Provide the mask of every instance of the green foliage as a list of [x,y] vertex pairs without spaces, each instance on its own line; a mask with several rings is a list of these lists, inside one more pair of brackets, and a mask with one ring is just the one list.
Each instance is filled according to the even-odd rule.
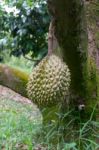
[[[48,125],[43,126],[42,130],[39,133],[37,137],[38,141],[39,144],[45,146],[43,147],[47,147],[50,150],[86,150],[96,150],[99,148],[99,144],[98,142],[99,138],[98,134],[99,130],[99,123],[98,121],[94,121],[92,120],[96,107],[94,107],[93,110],[92,114],[86,122],[82,122],[81,119],[80,115],[78,112],[76,116],[74,116],[75,110],[70,111],[63,115],[61,114],[57,114],[60,120],[60,122],[54,121]],[[65,117],[66,120],[67,118],[67,122],[65,122],[65,127],[62,123]],[[78,124],[74,125],[76,121],[77,123]],[[63,134],[65,131],[65,135]],[[60,118],[61,116],[61,120]]]
[[4,62],[3,63],[14,68],[16,68],[28,73],[30,73],[32,70],[35,64],[35,63],[30,61],[26,59],[22,56],[18,57],[13,56],[9,57],[6,53],[5,55]]
[[23,1],[7,1],[7,3],[0,4],[1,8],[2,8],[0,12],[1,19],[0,26],[2,27],[1,30],[2,33],[0,39],[0,50],[1,52],[7,48],[11,52],[10,54],[17,56],[29,54],[29,57],[37,57],[39,53],[40,55],[41,53],[41,57],[47,53],[47,44],[46,40],[47,38],[47,34],[49,22],[49,18],[45,1],[39,3],[35,3],[27,0]]

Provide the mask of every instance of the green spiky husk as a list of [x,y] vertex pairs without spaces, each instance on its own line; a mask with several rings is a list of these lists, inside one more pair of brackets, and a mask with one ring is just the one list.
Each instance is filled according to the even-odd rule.
[[27,89],[28,95],[33,102],[39,106],[48,106],[58,104],[58,103],[63,101],[65,97],[68,93],[70,84],[70,73],[68,67],[60,58],[55,55],[50,55],[52,56],[47,56],[34,68],[32,73],[31,74],[28,82]]

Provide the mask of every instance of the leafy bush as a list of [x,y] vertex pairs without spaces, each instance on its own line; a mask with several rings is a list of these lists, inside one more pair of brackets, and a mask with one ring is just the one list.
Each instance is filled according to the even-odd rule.
[[47,53],[47,34],[49,23],[49,18],[45,1],[44,1],[40,3],[36,3],[30,2],[25,0],[24,2],[22,1],[16,1],[4,3],[0,3],[0,7],[2,8],[0,11],[0,21],[1,19],[0,26],[2,27],[0,33],[1,31],[0,38],[0,50],[1,52],[7,49],[9,50],[11,55],[19,56],[21,55],[26,56],[24,55],[28,54],[30,55],[28,56],[33,58],[38,56],[38,54],[41,54],[41,57]]

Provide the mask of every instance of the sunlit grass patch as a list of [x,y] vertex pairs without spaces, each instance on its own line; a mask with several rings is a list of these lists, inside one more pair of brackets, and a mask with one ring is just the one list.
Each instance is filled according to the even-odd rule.
[[[30,61],[21,56],[19,57],[15,57],[13,56],[9,57],[9,55],[7,55],[4,60],[4,63],[12,67],[16,67],[14,68],[20,69],[25,72],[30,73],[32,71],[34,64],[34,62],[32,61]],[[7,57],[7,58],[6,59],[6,57]]]
[[20,149],[26,148],[27,150],[30,149],[32,150],[34,145],[33,146],[35,136],[35,132],[36,133],[38,129],[39,131],[40,123],[40,118],[38,117],[38,113],[34,112],[33,111],[33,107],[30,105],[22,104],[15,101],[10,100],[2,98],[1,100],[0,98],[0,150],[4,148],[6,150]]

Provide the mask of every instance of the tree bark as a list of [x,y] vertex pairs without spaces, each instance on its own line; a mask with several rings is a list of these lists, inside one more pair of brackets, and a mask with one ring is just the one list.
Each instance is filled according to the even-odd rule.
[[49,10],[53,16],[54,20],[55,32],[55,34],[60,45],[62,49],[63,59],[68,65],[70,69],[71,73],[71,77],[72,81],[71,82],[71,86],[74,92],[78,95],[78,93],[82,95],[82,94],[85,95],[84,78],[84,70],[86,66],[88,53],[87,52],[87,40],[85,20],[84,11],[84,5],[82,1],[80,0],[70,0],[72,1],[66,0],[49,0],[48,3]]
[[96,85],[91,85],[95,87],[93,87],[93,92],[90,88],[90,84],[88,83],[92,81],[89,78],[89,69],[88,47],[88,40],[87,29],[85,12],[84,1],[82,0],[48,0],[48,5],[49,11],[51,15],[54,20],[54,32],[60,47],[61,47],[61,51],[64,62],[68,65],[71,73],[71,89],[73,97],[73,105],[77,105],[78,107],[84,103],[85,107],[90,107],[92,104],[92,108],[93,106],[92,101],[89,100],[92,95],[94,95],[96,89]]

